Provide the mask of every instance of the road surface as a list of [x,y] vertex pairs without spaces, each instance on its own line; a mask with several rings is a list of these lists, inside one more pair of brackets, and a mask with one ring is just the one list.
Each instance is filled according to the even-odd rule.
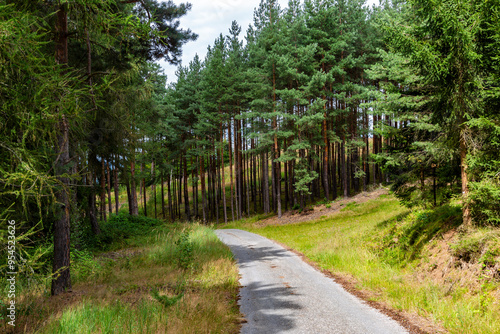
[[408,331],[402,327],[398,323],[344,290],[340,285],[303,261],[300,257],[267,238],[243,230],[230,229],[215,231],[221,241],[228,245],[237,259],[241,276],[240,309],[247,321],[243,324],[241,334],[260,334],[295,333],[313,334],[317,333],[334,334],[352,334],[356,333],[373,334],[408,333]]

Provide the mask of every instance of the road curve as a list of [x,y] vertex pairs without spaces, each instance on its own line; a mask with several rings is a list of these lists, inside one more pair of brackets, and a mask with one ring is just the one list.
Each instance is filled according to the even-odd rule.
[[242,328],[241,333],[248,334],[306,333],[349,334],[359,333],[370,334],[409,333],[395,321],[370,307],[361,300],[345,291],[341,286],[303,261],[300,257],[267,238],[245,231],[233,229],[215,231],[220,240],[230,247],[237,260],[241,276],[240,309],[247,321]]

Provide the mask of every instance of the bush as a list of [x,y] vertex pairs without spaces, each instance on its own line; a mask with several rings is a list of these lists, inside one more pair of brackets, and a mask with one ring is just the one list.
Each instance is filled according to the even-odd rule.
[[186,270],[192,265],[194,258],[193,245],[190,240],[190,236],[189,232],[185,231],[180,235],[178,240],[175,243],[177,247],[177,254],[178,266],[182,269]]
[[159,220],[142,216],[134,216],[124,213],[120,213],[117,215],[111,215],[107,222],[101,225],[101,233],[95,237],[94,247],[98,249],[103,250],[109,249],[113,243],[116,244],[120,244],[133,236],[140,236],[145,235],[153,228],[164,223],[160,220]]
[[500,226],[500,186],[491,180],[486,179],[479,182],[470,182],[470,191],[468,201],[470,205],[472,218],[475,223],[479,225],[491,225]]

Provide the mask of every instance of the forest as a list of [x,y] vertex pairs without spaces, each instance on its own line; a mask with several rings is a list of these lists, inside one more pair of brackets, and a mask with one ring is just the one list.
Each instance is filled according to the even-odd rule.
[[[179,65],[183,45],[197,38],[196,32],[179,28],[179,20],[191,9],[191,5],[152,0],[134,1],[101,0],[85,1],[2,0],[0,6],[0,240],[7,253],[8,221],[16,221],[16,257],[28,263],[24,268],[51,277],[51,293],[57,295],[71,288],[70,253],[92,246],[103,235],[102,226],[121,211],[132,216],[145,216],[175,222],[225,223],[259,214],[281,215],[290,210],[306,211],[309,205],[347,198],[385,183],[402,203],[409,207],[438,207],[456,199],[460,202],[463,226],[499,226],[500,218],[500,3],[496,0],[385,0],[370,9],[362,0],[290,0],[284,9],[274,0],[261,0],[250,27],[240,27],[236,21],[209,46],[206,58],[196,57],[186,65]],[[176,81],[170,84],[156,61],[162,59],[177,66]],[[6,255],[0,261],[3,270],[7,270]]]

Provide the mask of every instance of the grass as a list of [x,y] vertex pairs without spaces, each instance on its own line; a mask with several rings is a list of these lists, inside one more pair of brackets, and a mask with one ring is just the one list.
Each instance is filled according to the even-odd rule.
[[[498,301],[499,285],[498,280],[484,278],[481,274],[469,279],[479,281],[477,285],[458,278],[466,272],[467,264],[456,258],[448,276],[440,282],[431,278],[435,265],[432,250],[436,243],[443,242],[443,235],[460,225],[460,208],[452,205],[430,210],[410,211],[402,207],[393,196],[383,196],[365,203],[349,203],[333,216],[323,217],[317,220],[288,225],[259,227],[254,221],[242,221],[227,225],[227,228],[241,228],[271,238],[299,251],[322,268],[354,282],[358,289],[366,292],[371,299],[384,303],[395,309],[430,320],[432,332],[443,328],[452,333],[500,333],[500,306]],[[500,252],[499,243],[492,246],[495,241],[499,242],[499,233],[478,231],[472,241],[467,239],[468,232],[452,241],[455,253],[472,251],[478,259],[482,255],[489,267],[493,266]],[[442,248],[449,252],[450,247],[446,245]],[[489,253],[483,249],[488,245]]]
[[237,305],[238,281],[238,271],[229,249],[220,242],[211,228],[197,224],[186,225],[158,224],[149,229],[150,233],[129,237],[126,243],[119,241],[125,248],[112,247],[113,251],[97,254],[87,251],[73,252],[72,274],[73,292],[51,297],[42,289],[24,295],[18,300],[17,327],[28,333],[233,333],[239,332],[239,310]]

